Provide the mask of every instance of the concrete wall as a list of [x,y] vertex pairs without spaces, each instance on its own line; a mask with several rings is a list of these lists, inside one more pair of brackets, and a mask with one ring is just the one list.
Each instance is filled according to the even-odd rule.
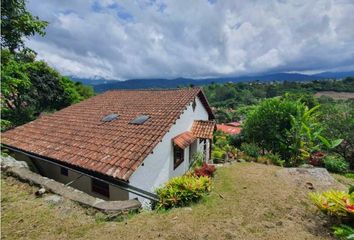
[[[132,175],[129,180],[131,185],[138,187],[147,191],[152,192],[173,177],[183,175],[189,168],[189,147],[185,149],[185,159],[175,170],[173,164],[173,147],[172,138],[186,131],[191,130],[192,125],[194,120],[208,120],[208,114],[200,100],[196,97],[196,106],[194,111],[191,103],[172,127],[170,128],[169,132],[165,135],[160,143],[154,148],[153,153],[146,158],[143,163]],[[148,201],[130,193],[128,198],[133,198],[138,197],[140,201],[144,202],[148,204]],[[196,146],[192,147],[193,150],[200,148],[199,143],[199,139]]]
[[75,180],[70,186],[74,188],[78,189],[91,195],[105,200],[129,200],[129,193],[126,191],[114,186],[110,185],[109,186],[110,197],[108,198],[104,196],[91,191],[92,187],[91,182],[91,178],[84,175],[80,177],[81,174],[68,170],[68,176],[62,175],[60,167],[56,165],[36,159],[31,160],[26,156],[22,154],[18,153],[12,154],[15,159],[22,161],[26,161],[29,165],[31,170],[35,171],[42,175],[60,182],[65,184],[71,181]]

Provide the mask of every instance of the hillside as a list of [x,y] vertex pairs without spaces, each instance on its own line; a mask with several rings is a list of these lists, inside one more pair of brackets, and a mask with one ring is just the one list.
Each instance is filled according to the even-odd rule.
[[200,79],[185,78],[167,79],[160,78],[158,79],[133,79],[122,81],[115,80],[97,79],[87,79],[71,77],[74,81],[81,82],[85,84],[92,85],[94,88],[95,92],[102,92],[113,89],[138,89],[161,88],[175,88],[181,86],[187,86],[191,85],[198,86],[206,85],[211,83],[244,82],[258,81],[262,82],[279,81],[306,81],[326,79],[331,78],[335,78],[339,79],[348,76],[354,76],[354,72],[327,72],[323,73],[311,75],[293,73],[280,73],[264,75],[245,76],[235,77],[210,78]]
[[41,198],[36,198],[33,193],[38,189],[18,181],[11,177],[2,177],[2,224],[1,229],[3,239],[108,239],[123,236],[127,239],[265,239],[332,239],[329,230],[326,226],[326,218],[316,212],[307,195],[309,190],[289,179],[285,181],[279,179],[275,174],[279,167],[250,163],[238,163],[218,169],[211,195],[207,197],[200,203],[194,205],[190,208],[183,208],[162,212],[145,212],[135,215],[129,215],[117,221],[109,222],[102,220],[102,214],[98,214],[91,210],[83,208],[67,200],[56,205],[47,203]]

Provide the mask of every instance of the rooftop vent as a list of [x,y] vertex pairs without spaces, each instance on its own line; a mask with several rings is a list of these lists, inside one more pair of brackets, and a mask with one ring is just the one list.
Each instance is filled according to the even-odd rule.
[[118,119],[119,115],[117,114],[110,114],[105,116],[100,120],[103,122],[110,122],[115,120]]
[[138,116],[129,123],[132,124],[140,125],[142,124],[150,118],[150,116],[146,115],[140,115]]

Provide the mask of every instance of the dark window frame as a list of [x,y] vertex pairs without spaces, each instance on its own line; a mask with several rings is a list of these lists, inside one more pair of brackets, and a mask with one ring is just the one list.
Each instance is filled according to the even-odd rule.
[[96,194],[109,198],[110,197],[109,184],[95,179],[91,179],[91,191]]
[[174,171],[184,160],[184,149],[183,149],[176,145],[175,144],[173,149],[174,159]]
[[68,176],[68,169],[63,167],[60,167],[60,174],[64,176]]

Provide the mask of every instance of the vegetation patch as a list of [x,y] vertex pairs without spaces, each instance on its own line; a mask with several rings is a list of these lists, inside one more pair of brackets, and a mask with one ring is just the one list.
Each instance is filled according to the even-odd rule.
[[310,193],[309,195],[314,204],[317,206],[320,211],[333,218],[335,218],[336,225],[332,227],[334,234],[338,237],[342,239],[354,239],[354,229],[351,227],[354,223],[354,195],[353,188],[350,188],[348,193],[343,191],[330,190],[322,193]]
[[160,199],[157,205],[157,209],[167,209],[177,207],[181,207],[186,206],[201,199],[206,193],[210,192],[211,188],[211,178],[207,176],[201,176],[199,177],[191,174],[187,174],[179,177],[172,178],[166,183],[164,187],[157,189],[156,192]]

